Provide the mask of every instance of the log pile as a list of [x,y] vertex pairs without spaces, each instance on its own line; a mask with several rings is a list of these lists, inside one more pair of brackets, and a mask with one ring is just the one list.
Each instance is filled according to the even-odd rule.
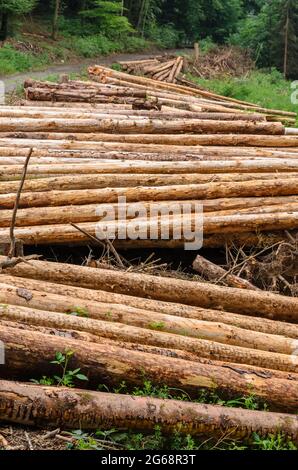
[[160,81],[171,83],[176,83],[179,76],[183,68],[184,64],[184,58],[181,56],[175,56],[170,58],[160,57],[156,57],[152,59],[147,59],[135,61],[128,61],[124,62],[120,61],[118,63],[123,71],[137,75],[143,75],[150,78]]
[[[113,270],[107,270],[41,261],[30,261],[3,270],[0,276],[0,338],[5,346],[5,364],[0,366],[0,419],[26,425],[39,425],[75,429],[79,426],[88,429],[111,426],[152,430],[158,422],[165,432],[173,432],[180,423],[182,434],[216,436],[229,431],[235,437],[247,438],[254,431],[260,434],[283,432],[295,442],[298,440],[298,422],[295,414],[298,402],[297,369],[298,306],[296,299],[259,291],[220,287],[212,284]],[[174,389],[181,389],[194,398],[203,390],[217,393],[226,398],[253,394],[256,399],[269,404],[271,412],[249,411],[181,402],[92,392],[101,383],[113,388],[125,380],[129,387],[142,386],[144,376],[154,384],[164,384]],[[51,362],[58,351],[73,351],[73,355],[69,366],[71,370],[78,368],[88,377],[88,390],[45,387],[25,384],[29,379],[55,375],[57,369]],[[113,415],[109,412],[113,402]],[[73,315],[74,311],[85,313]]]
[[[287,128],[279,121],[294,119],[294,113],[262,109],[253,105],[192,88],[129,75],[96,66],[89,69],[91,81],[63,81],[59,84],[29,80],[24,83],[28,100],[18,107],[1,106],[0,114],[0,243],[7,243],[15,198],[26,157],[30,151],[31,156],[16,216],[16,237],[26,245],[65,243],[84,243],[100,229],[106,227],[114,233],[111,237],[119,247],[183,247],[186,241],[185,237],[175,238],[174,232],[179,220],[178,207],[183,210],[189,227],[193,231],[197,222],[198,202],[202,204],[204,212],[204,246],[221,246],[226,243],[247,244],[266,243],[268,236],[278,240],[282,239],[284,230],[295,231],[298,227],[298,136],[293,129]],[[138,222],[144,236],[134,240],[118,235]],[[146,212],[139,221],[131,212],[136,203],[140,203]],[[114,210],[117,221],[106,224],[104,220],[105,210]],[[161,236],[167,223],[169,234],[167,239]],[[157,231],[157,237],[151,236],[153,230]],[[170,209],[175,207],[176,211],[172,216]],[[120,206],[119,198],[126,198]],[[79,229],[70,223],[79,224]]]

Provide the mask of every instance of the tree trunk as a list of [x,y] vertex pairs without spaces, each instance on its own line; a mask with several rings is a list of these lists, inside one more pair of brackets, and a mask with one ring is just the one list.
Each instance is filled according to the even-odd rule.
[[[298,195],[297,178],[277,180],[253,181],[218,183],[178,185],[149,187],[144,186],[136,187],[71,190],[64,191],[58,190],[43,192],[25,192],[21,195],[19,208],[32,207],[59,206],[69,204],[73,205],[99,203],[117,203],[119,197],[126,197],[126,202],[155,201],[189,201],[205,199],[242,197],[256,197]],[[268,215],[261,219],[256,215],[249,219],[239,214],[239,221],[247,224],[247,230],[269,226],[272,216]],[[296,218],[295,213],[288,214],[280,210],[281,217],[279,221],[273,221],[278,224],[275,229],[296,228],[295,223]],[[0,194],[0,207],[8,209],[14,207],[15,194]],[[205,220],[205,233],[213,233],[208,228],[207,223],[217,223],[206,215]],[[218,221],[232,226],[234,220],[226,218]],[[286,220],[293,221],[293,226],[286,225]],[[245,230],[234,230],[240,232]]]
[[1,21],[0,34],[0,39],[1,41],[5,41],[7,39],[8,35],[9,14],[9,13],[2,13]]
[[53,40],[57,40],[58,28],[58,24],[60,8],[60,0],[55,0],[54,12],[52,26],[52,38]]
[[15,329],[7,327],[0,327],[0,338],[4,342],[6,363],[1,368],[1,374],[3,378],[16,378],[24,379],[38,378],[43,375],[51,376],[57,373],[57,366],[50,364],[57,352],[72,350],[74,354],[69,363],[69,369],[81,368],[81,372],[88,375],[90,387],[103,383],[108,386],[118,386],[123,380],[127,382],[129,386],[143,386],[144,376],[154,384],[162,384],[181,389],[193,396],[197,397],[199,389],[215,390],[224,397],[231,396],[237,397],[253,393],[257,397],[272,405],[276,409],[296,412],[298,403],[298,391],[296,381],[272,378],[269,374],[257,375],[242,368],[232,366],[228,368],[160,356],[136,351],[126,350],[111,346],[107,349],[106,345],[93,344],[66,338],[61,338],[36,332],[22,330],[22,335],[16,338]]
[[[0,147],[18,147],[51,149],[49,148],[62,149],[82,150],[86,149],[91,150],[111,149],[120,151],[135,152],[161,151],[169,153],[173,150],[180,152],[190,152],[199,153],[199,149],[192,148],[198,146],[227,146],[268,147],[293,148],[298,147],[298,136],[294,135],[267,135],[233,134],[183,134],[179,135],[175,134],[117,134],[95,133],[45,133],[40,136],[37,132],[35,139],[20,132],[15,137],[11,134],[9,138],[0,137]],[[61,140],[44,140],[57,138]],[[147,147],[150,143],[150,149]],[[38,140],[41,136],[42,140]]]
[[284,35],[284,54],[283,71],[285,79],[287,78],[288,70],[288,50],[289,30],[289,9],[290,7],[289,2],[287,2],[286,7],[286,19]]

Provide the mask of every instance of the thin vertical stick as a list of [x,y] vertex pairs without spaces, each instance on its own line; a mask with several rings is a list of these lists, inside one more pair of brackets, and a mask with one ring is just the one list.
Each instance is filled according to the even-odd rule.
[[15,250],[16,242],[14,232],[16,220],[17,213],[20,200],[21,194],[24,184],[26,177],[29,162],[33,152],[33,149],[31,148],[27,157],[24,165],[21,179],[19,188],[18,189],[14,206],[11,224],[10,227],[10,248],[8,256],[9,260],[15,256]]

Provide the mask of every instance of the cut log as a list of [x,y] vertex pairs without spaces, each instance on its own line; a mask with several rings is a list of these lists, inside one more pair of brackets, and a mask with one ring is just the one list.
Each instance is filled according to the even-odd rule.
[[[250,230],[257,231],[293,230],[298,228],[298,212],[279,212],[256,214],[206,216],[202,218],[199,211],[194,214],[185,213],[182,218],[180,211],[178,216],[148,217],[143,218],[137,217],[133,219],[111,221],[101,220],[100,214],[97,222],[82,222],[78,228],[68,224],[44,225],[28,227],[16,227],[15,232],[16,237],[26,245],[76,243],[84,243],[90,239],[90,235],[101,240],[106,240],[107,236],[111,240],[126,244],[127,240],[139,247],[146,247],[148,241],[154,241],[156,246],[162,246],[172,240],[180,242],[180,246],[189,243],[189,249],[200,249],[204,244],[200,230],[204,229],[204,234],[221,234],[225,233],[234,235],[241,232],[246,233]],[[0,241],[5,244],[9,236],[9,230],[5,228],[0,228]],[[132,211],[139,211],[140,207],[136,205]],[[185,233],[181,233],[183,225]]]
[[[210,284],[149,275],[93,268],[35,260],[25,264],[20,264],[5,271],[9,274],[29,278],[94,289],[140,297],[179,303],[207,308],[214,308],[218,310],[226,310],[232,312],[264,317],[279,320],[297,322],[298,314],[298,303],[296,299],[267,292],[261,292],[218,286]],[[0,262],[6,258],[0,257]]]
[[[60,206],[70,203],[75,205],[84,204],[91,204],[97,201],[99,203],[112,203],[119,202],[119,197],[126,197],[127,202],[143,201],[188,200],[195,200],[232,197],[256,197],[298,195],[298,178],[260,181],[254,181],[200,184],[177,185],[165,186],[113,188],[70,190],[65,191],[53,190],[49,192],[26,192],[21,195],[19,206],[21,208],[29,207]],[[15,193],[8,194],[0,194],[0,205],[1,209],[13,207],[15,199]],[[255,227],[260,228],[266,219],[265,217],[261,220],[255,219]],[[278,220],[276,229],[283,228],[291,228],[282,226],[282,216],[279,224]],[[210,233],[207,229],[207,220],[205,220],[205,229],[206,233]],[[295,214],[288,214],[288,218],[295,218]],[[249,224],[249,219],[247,219],[247,228],[250,229]],[[292,228],[296,228],[294,223]]]
[[[269,135],[229,134],[184,134],[180,135],[172,134],[104,134],[80,133],[76,135],[59,133],[61,141],[52,140],[50,139],[44,142],[28,138],[0,138],[0,147],[35,147],[46,148],[86,149],[100,150],[98,142],[104,143],[106,148],[117,146],[119,150],[131,151],[141,151],[140,148],[145,148],[144,152],[159,150],[159,147],[154,147],[154,145],[164,146],[168,147],[172,145],[189,147],[201,145],[210,146],[236,146],[259,147],[279,147],[283,148],[292,147],[298,147],[298,136]],[[160,149],[170,153],[170,148],[161,147]],[[179,148],[184,152],[190,150],[189,148]],[[59,135],[52,133],[52,137]],[[131,148],[128,144],[134,144]],[[63,137],[68,139],[63,141]],[[126,145],[121,147],[121,143]],[[152,144],[149,149],[148,144]],[[43,134],[44,139],[46,134]],[[223,123],[228,121],[221,121]]]
[[[40,225],[63,224],[99,221],[104,214],[112,208],[117,219],[122,220],[126,215],[126,219],[133,219],[136,215],[129,212],[129,204],[114,204],[99,204],[69,205],[48,207],[27,208],[18,210],[16,221],[16,227],[24,227]],[[272,198],[249,198],[253,200],[247,202],[248,198],[214,199],[202,201],[205,214],[214,216],[239,214],[249,214],[276,213],[280,212],[281,203],[284,211],[293,211],[298,212],[298,197],[276,197],[276,201]],[[177,209],[177,203],[182,205],[183,201],[164,201],[150,202],[142,202],[142,207],[149,213],[151,209],[170,212]],[[6,210],[2,209],[0,212],[0,227],[2,228],[11,226],[12,210]],[[196,201],[188,200],[189,207],[185,213],[193,213],[197,208]],[[267,200],[270,205],[265,205]],[[246,210],[242,207],[248,207]]]
[[[30,139],[30,133],[43,132],[62,132],[65,136],[67,132],[75,133],[94,132],[102,132],[115,134],[115,142],[118,138],[116,134],[130,133],[135,134],[139,133],[146,134],[173,134],[177,133],[216,134],[236,133],[243,134],[258,134],[279,135],[284,134],[284,127],[281,123],[256,122],[236,120],[228,121],[224,120],[218,121],[212,120],[186,119],[168,120],[140,118],[136,119],[100,119],[90,118],[74,119],[55,118],[33,119],[29,117],[23,118],[10,118],[9,121],[5,118],[0,118],[0,134],[2,138],[16,132],[27,133]],[[93,140],[92,133],[89,140]]]

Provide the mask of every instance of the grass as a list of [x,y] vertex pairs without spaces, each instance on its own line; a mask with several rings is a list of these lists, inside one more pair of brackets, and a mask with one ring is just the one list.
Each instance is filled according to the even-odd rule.
[[253,71],[245,77],[239,78],[223,77],[219,79],[204,79],[191,76],[189,78],[194,82],[218,94],[254,103],[262,107],[294,112],[298,112],[298,105],[291,102],[291,96],[293,92],[291,88],[291,82],[287,81],[283,78],[282,74],[275,70],[270,73],[262,71]]
[[[219,439],[212,437],[204,440],[187,435],[182,435],[179,431],[179,427],[170,435],[163,434],[162,427],[157,425],[152,433],[145,434],[124,429],[99,429],[94,433],[88,433],[81,429],[67,433],[72,439],[72,443],[67,444],[68,450],[215,450],[297,450],[296,445],[281,433],[271,434],[264,437],[254,433],[243,441],[230,439],[228,434],[224,435]],[[196,403],[214,404],[229,407],[234,407],[252,410],[268,410],[267,404],[260,401],[252,394],[227,401],[213,391],[209,392],[204,389],[199,390],[198,397],[194,400],[183,390],[165,385],[155,385],[149,380],[144,379],[143,387],[129,387],[124,380],[115,388],[111,390],[104,384],[98,385],[98,390],[118,394],[129,394],[140,397],[149,397],[163,399],[173,399]],[[51,364],[56,365],[61,374],[50,377],[43,376],[40,380],[30,380],[38,385],[75,387],[75,380],[88,381],[87,377],[79,369],[69,370],[69,363],[74,354],[71,350],[62,352],[57,352]]]
[[[94,433],[87,433],[82,430],[78,430],[68,433],[74,442],[66,447],[71,450],[107,450],[111,449],[126,450],[244,450],[297,450],[296,445],[281,433],[271,434],[264,437],[254,432],[248,439],[242,441],[232,439],[227,435],[218,439],[214,438],[202,439],[195,438],[190,435],[182,435],[178,428],[171,436],[163,434],[162,427],[157,425],[152,433],[146,434],[138,432],[115,429],[104,430],[99,429]],[[134,387],[131,391],[123,381],[112,393],[129,393],[135,396],[148,396],[163,399],[171,399],[221,405],[222,406],[242,408],[252,410],[268,410],[266,403],[261,403],[252,395],[247,396],[232,400],[224,400],[215,393],[202,390],[196,400],[191,400],[187,393],[182,390],[169,387],[165,385],[161,386],[154,385],[146,379],[142,387]],[[109,391],[105,385],[101,385],[98,389]]]

